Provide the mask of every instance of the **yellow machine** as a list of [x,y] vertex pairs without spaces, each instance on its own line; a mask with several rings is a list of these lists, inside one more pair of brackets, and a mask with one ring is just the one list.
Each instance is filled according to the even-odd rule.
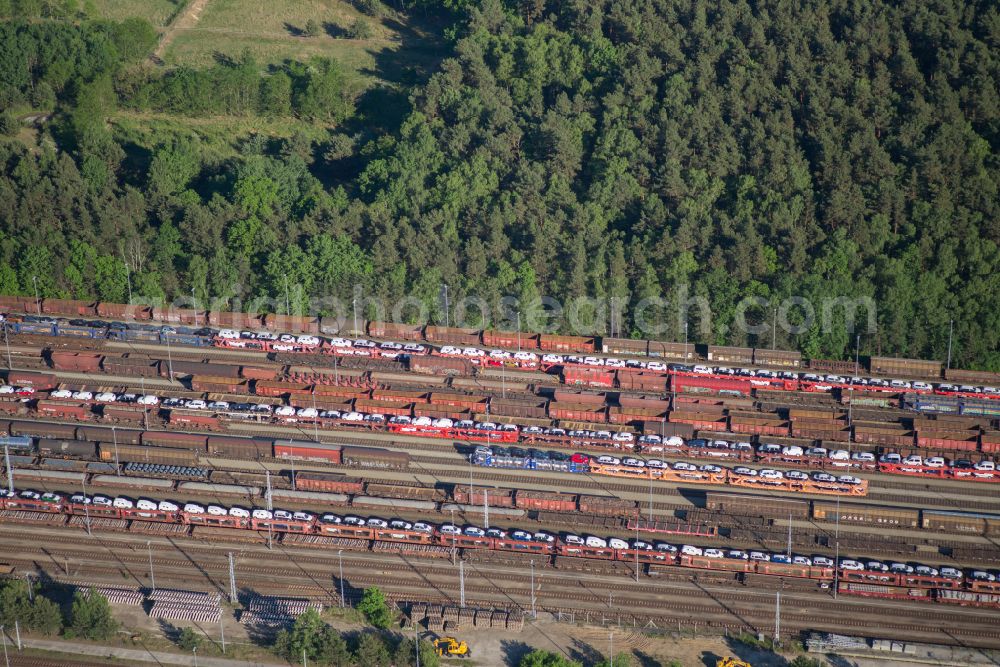
[[717,661],[716,667],[752,667],[750,663],[733,657],[726,657]]
[[465,641],[459,641],[452,637],[444,637],[434,640],[434,646],[438,655],[444,657],[456,657],[465,658],[469,656],[469,647]]

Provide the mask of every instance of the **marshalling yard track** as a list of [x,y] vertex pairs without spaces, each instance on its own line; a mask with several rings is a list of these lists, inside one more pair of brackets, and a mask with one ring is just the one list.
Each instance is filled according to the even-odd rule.
[[[536,613],[563,613],[576,619],[640,629],[695,629],[773,633],[775,593],[782,590],[781,626],[786,633],[816,629],[864,635],[875,629],[880,637],[990,648],[1000,647],[1000,624],[995,610],[958,608],[943,610],[932,604],[906,601],[858,599],[842,595],[834,601],[829,591],[817,591],[815,583],[761,576],[740,584],[718,573],[641,575],[637,585],[632,571],[583,572],[572,563],[550,567],[535,557]],[[236,551],[236,582],[262,594],[308,597],[334,606],[339,603],[338,561],[332,550],[285,542],[268,549],[263,535],[254,543],[207,543],[186,537],[118,534],[94,530],[89,537],[79,526],[69,535],[65,529],[20,525],[16,535],[4,535],[0,549],[3,559],[55,581],[80,584],[149,586],[147,540],[151,543],[157,586],[228,592],[228,552]],[[397,601],[422,601],[453,605],[459,604],[458,568],[446,559],[352,551],[345,543],[343,557],[346,598],[357,598],[365,587],[378,586]],[[466,605],[520,611],[531,615],[530,566],[524,556],[492,560],[467,559],[465,571]]]
[[[774,632],[775,594],[781,592],[781,627],[785,634],[811,630],[1000,649],[1000,611],[994,607],[943,606],[922,598],[898,600],[840,594],[812,579],[689,569],[548,555],[440,547],[387,551],[366,540],[195,528],[92,519],[89,534],[81,520],[8,510],[0,513],[0,560],[15,566],[15,573],[82,585],[149,586],[149,558],[152,553],[157,586],[228,592],[228,553],[235,552],[237,585],[265,594],[305,597],[331,605],[339,604],[338,553],[342,551],[346,597],[355,599],[366,586],[377,585],[396,601],[459,604],[458,560],[464,560],[466,605],[519,611],[531,616],[533,581],[536,612],[633,629]],[[277,485],[284,484],[291,465],[296,471],[343,472],[370,480],[444,486],[493,486],[593,494],[635,501],[643,518],[678,523],[673,514],[693,509],[692,488],[681,483],[606,478],[593,475],[472,467],[467,458],[473,443],[371,431],[315,430],[310,426],[247,423],[228,426],[228,435],[292,438],[348,445],[355,444],[410,452],[410,466],[402,470],[354,470],[307,462],[203,455],[200,464],[213,472],[257,473],[270,469]],[[738,532],[694,537],[664,534],[654,537],[672,542],[781,552],[787,528],[796,553],[834,555],[830,540],[835,530],[842,546],[852,538],[855,544],[839,553],[987,568],[1000,559],[996,538],[899,527],[820,522],[809,518],[772,516],[769,523],[718,511],[715,527]],[[858,472],[870,485],[865,504],[920,509],[995,511],[1000,507],[1000,485],[933,479],[908,479],[886,474]],[[573,517],[540,512],[516,518],[494,513],[489,525],[635,537],[625,521],[607,521],[595,530]],[[71,388],[139,390],[138,378],[54,371],[62,386]],[[174,359],[209,359],[216,364],[261,363],[262,354],[213,349],[173,350]],[[188,501],[262,504],[259,496],[239,499],[174,488],[168,497]],[[992,548],[996,561],[945,557],[937,548],[958,545]],[[101,351],[162,352],[161,345],[104,342]],[[440,509],[431,514],[403,508],[392,516],[441,523],[450,517]],[[350,502],[332,502],[326,507],[289,501],[281,506],[347,514]],[[17,337],[10,350],[18,357],[32,357],[41,348],[28,337]],[[147,391],[175,394],[179,383],[149,377],[140,384]],[[135,495],[135,486],[105,481],[100,493]],[[481,526],[483,513],[467,507],[454,517]],[[790,498],[789,494],[756,489],[748,492],[763,498]],[[46,480],[46,489],[68,494],[81,491]],[[830,497],[796,494],[795,498],[831,501]],[[903,542],[915,546],[915,551],[893,551]],[[59,340],[60,349],[88,349]],[[350,512],[363,516],[385,513],[361,509]],[[422,379],[413,375],[406,380],[416,387]],[[168,423],[155,422],[156,429],[172,429]]]

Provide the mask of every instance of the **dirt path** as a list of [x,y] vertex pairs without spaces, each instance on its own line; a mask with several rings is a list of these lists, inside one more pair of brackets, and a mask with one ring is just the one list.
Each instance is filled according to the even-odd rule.
[[162,64],[166,50],[179,32],[194,27],[197,23],[209,0],[191,0],[181,13],[168,25],[154,52],[150,55],[150,60],[157,64]]

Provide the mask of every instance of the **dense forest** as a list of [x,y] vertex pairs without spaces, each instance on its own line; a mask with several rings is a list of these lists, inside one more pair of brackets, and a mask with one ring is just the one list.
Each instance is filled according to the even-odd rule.
[[[615,330],[638,335],[635,306],[649,297],[703,296],[711,305],[711,321],[691,320],[690,340],[723,344],[771,344],[770,328],[759,340],[733,326],[745,297],[822,299],[870,297],[877,306],[878,331],[863,335],[862,352],[944,359],[954,321],[953,365],[1000,370],[1000,170],[997,153],[1000,125],[1000,11],[987,0],[840,0],[803,2],[711,0],[426,0],[410,10],[440,17],[450,50],[429,79],[352,90],[332,57],[263,68],[247,54],[232,54],[211,67],[166,69],[146,63],[156,35],[147,24],[31,16],[48,5],[0,3],[8,18],[0,28],[0,195],[0,292],[31,294],[35,283],[44,295],[121,301],[195,294],[198,299],[286,295],[294,311],[319,294],[351,299],[354,284],[389,303],[408,294],[439,310],[441,288],[447,284],[452,304],[471,294],[494,304],[511,294],[525,304],[543,294],[565,302],[581,295],[623,304]],[[244,137],[235,155],[221,155],[187,136],[173,135],[151,147],[139,146],[107,122],[118,109],[196,117],[214,115],[293,116],[323,124],[324,136]],[[852,357],[855,338],[842,327],[816,323],[800,334],[777,331],[777,347],[800,348],[809,356]],[[683,340],[683,326],[673,305],[653,313],[665,340]],[[36,110],[51,112],[34,147],[19,139],[23,116]],[[752,308],[747,319],[767,322],[772,315],[769,306]]]

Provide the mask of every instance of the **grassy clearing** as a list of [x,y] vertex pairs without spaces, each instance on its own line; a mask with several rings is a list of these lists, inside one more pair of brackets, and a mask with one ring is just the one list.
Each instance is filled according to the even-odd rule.
[[206,154],[217,159],[224,159],[236,154],[239,143],[253,133],[276,138],[289,137],[299,131],[315,139],[326,138],[327,127],[291,118],[279,118],[243,117],[231,116],[195,118],[152,113],[139,113],[120,111],[110,120],[117,137],[144,149],[148,149],[175,136],[195,137],[200,141]]
[[[378,19],[362,15],[350,3],[337,0],[210,0],[195,26],[179,29],[173,41],[166,50],[164,61],[168,66],[182,64],[197,66],[211,65],[220,56],[236,57],[248,49],[262,66],[280,63],[288,59],[304,60],[314,56],[330,56],[342,64],[350,82],[360,88],[379,80],[393,82],[421,77],[436,64],[438,45],[436,35],[418,30],[390,18]],[[344,38],[348,28],[360,17],[369,23],[372,35],[370,39],[358,40]],[[315,21],[321,30],[318,36],[305,38],[302,34],[309,20]]]
[[162,28],[186,0],[88,0],[93,7],[97,16],[101,18],[119,20],[135,17],[147,19],[153,27]]
[[[285,36],[294,36],[303,30],[307,21],[314,20],[322,27],[329,25],[345,28],[362,15],[349,3],[336,0],[270,0],[266,2],[242,0],[211,0],[199,21],[200,28],[219,28],[245,30],[263,34],[276,33]],[[392,32],[383,26],[379,26],[374,19],[369,19],[376,37],[390,37]],[[386,34],[379,35],[380,31]]]
[[281,63],[286,60],[306,60],[315,56],[326,56],[334,58],[341,64],[349,80],[356,85],[371,79],[376,71],[376,56],[386,50],[393,51],[398,46],[390,43],[376,44],[369,41],[357,42],[352,40],[306,39],[230,33],[197,29],[180,32],[166,51],[165,60],[168,65],[184,64],[198,67],[211,66],[220,55],[236,59],[245,51],[249,51],[261,66]]

